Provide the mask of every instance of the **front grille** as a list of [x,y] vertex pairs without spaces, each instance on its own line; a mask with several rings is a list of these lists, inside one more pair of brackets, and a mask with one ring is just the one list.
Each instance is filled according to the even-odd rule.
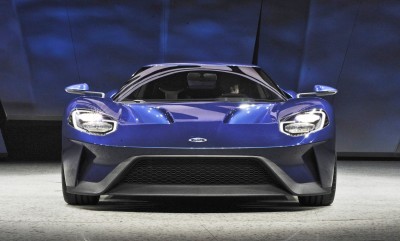
[[266,168],[256,159],[230,158],[147,158],[136,161],[124,178],[122,182],[134,184],[159,184],[202,185],[240,185],[263,184],[274,184],[274,178]]

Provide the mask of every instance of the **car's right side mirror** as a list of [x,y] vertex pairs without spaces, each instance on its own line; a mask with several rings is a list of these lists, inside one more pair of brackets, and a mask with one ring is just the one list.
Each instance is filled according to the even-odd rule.
[[315,85],[314,88],[314,92],[299,93],[297,94],[297,98],[309,96],[319,96],[317,97],[333,95],[337,93],[338,92],[337,89],[333,88],[329,86],[321,85]]

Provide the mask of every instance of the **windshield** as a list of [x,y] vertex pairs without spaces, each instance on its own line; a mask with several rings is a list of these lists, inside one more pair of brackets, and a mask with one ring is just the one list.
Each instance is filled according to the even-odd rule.
[[231,72],[196,70],[183,71],[176,72],[149,80],[138,86],[131,93],[125,97],[122,101],[199,101],[211,100],[232,101],[283,101],[279,91],[269,83],[260,84],[259,81],[248,78],[246,75]]

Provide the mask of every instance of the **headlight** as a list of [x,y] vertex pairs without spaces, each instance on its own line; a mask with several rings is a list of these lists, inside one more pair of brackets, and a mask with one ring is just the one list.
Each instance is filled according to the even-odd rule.
[[326,113],[322,110],[309,110],[311,111],[302,112],[282,118],[279,124],[280,131],[285,134],[292,136],[297,136],[306,135],[310,133],[315,132],[322,129],[328,125],[328,121]]
[[89,110],[75,110],[71,112],[68,120],[69,124],[78,130],[84,132],[95,135],[105,135],[111,133],[115,131],[117,127],[117,122],[111,117],[101,113]]

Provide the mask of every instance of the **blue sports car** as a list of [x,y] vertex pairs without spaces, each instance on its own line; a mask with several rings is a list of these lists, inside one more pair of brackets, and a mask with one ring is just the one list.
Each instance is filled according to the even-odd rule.
[[313,92],[299,93],[282,89],[259,67],[250,65],[222,64],[170,63],[145,66],[136,72],[120,89],[106,93],[90,91],[87,84],[79,84],[66,87],[67,92],[81,95],[67,106],[63,120],[62,185],[64,198],[67,203],[73,205],[92,205],[98,203],[100,195],[110,195],[140,197],[169,196],[233,197],[298,196],[299,204],[307,206],[328,206],[334,201],[336,182],[335,122],[332,106],[319,96],[336,94],[336,90],[328,86],[316,85]]

